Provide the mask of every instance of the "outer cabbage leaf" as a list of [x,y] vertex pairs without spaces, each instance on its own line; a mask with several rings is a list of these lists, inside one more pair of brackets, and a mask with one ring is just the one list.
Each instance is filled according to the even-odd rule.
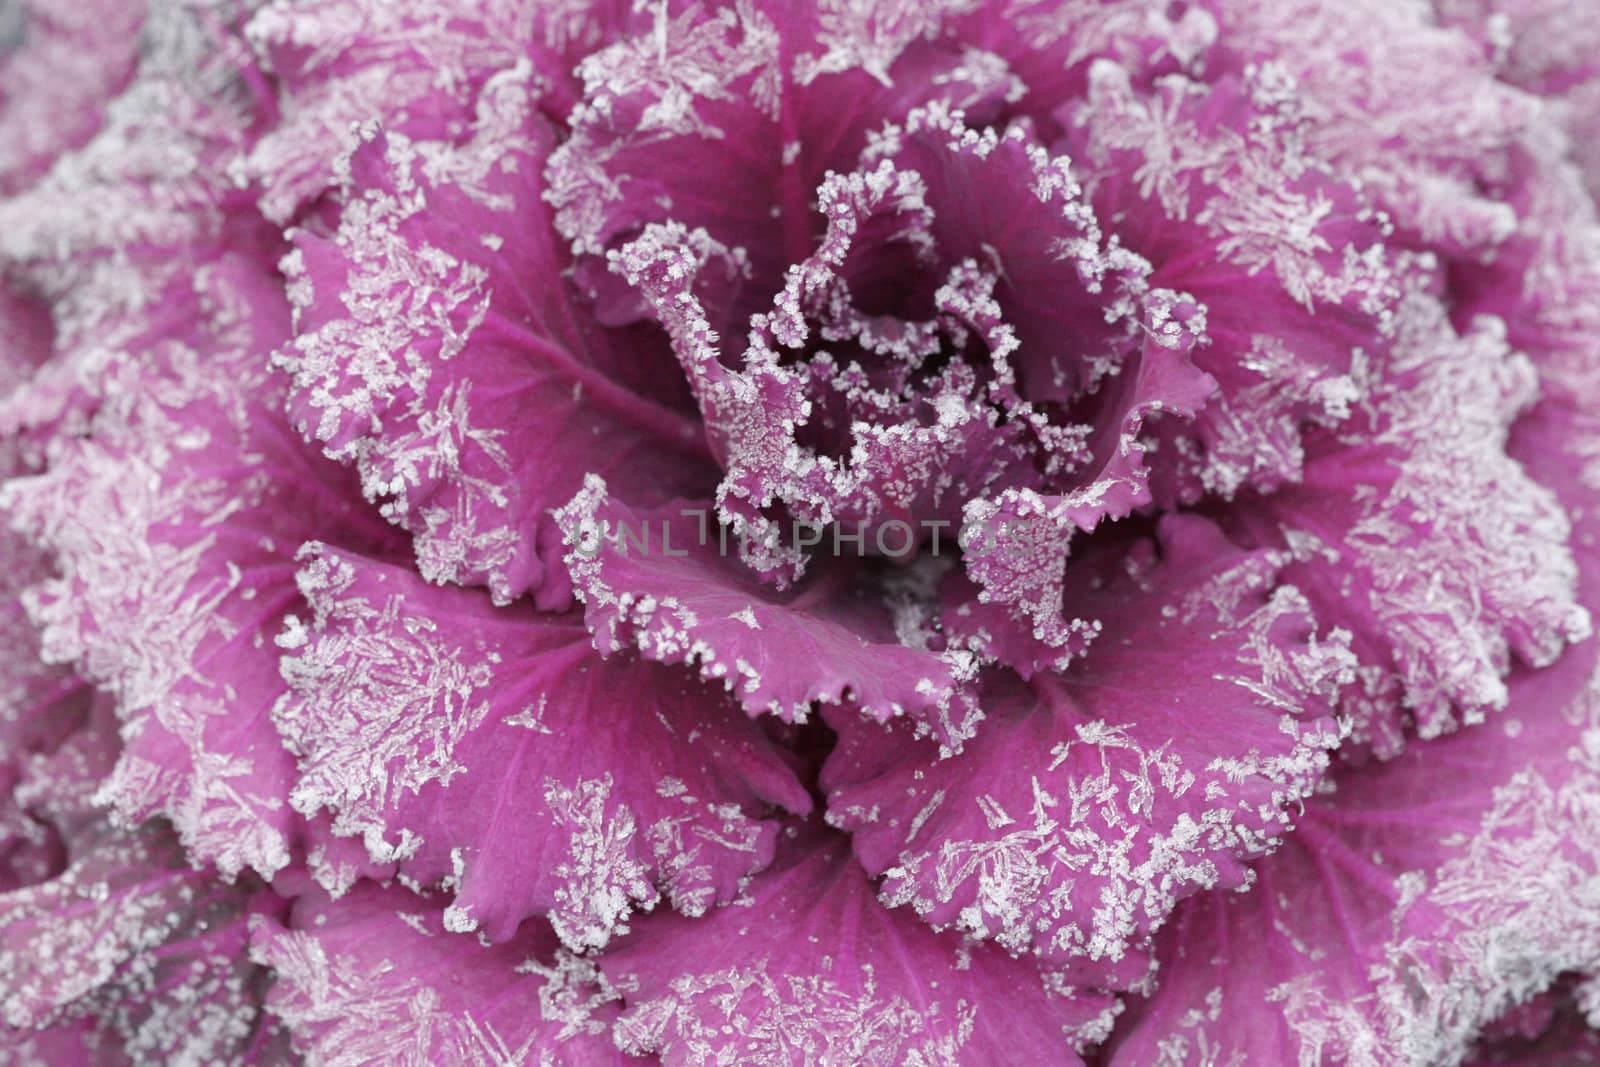
[[1532,363],[1508,349],[1500,321],[1483,318],[1458,335],[1437,302],[1419,295],[1401,308],[1393,356],[1350,425],[1312,443],[1303,483],[1240,509],[1239,520],[1260,530],[1265,519],[1300,559],[1288,570],[1325,618],[1351,628],[1363,671],[1346,704],[1357,737],[1385,756],[1399,749],[1406,726],[1428,739],[1507,705],[1506,675],[1514,661],[1541,668],[1591,631],[1591,616],[1577,596],[1569,510],[1506,452],[1512,422],[1536,397],[1539,382]]
[[37,1],[10,6],[0,24],[0,191],[9,196],[39,178],[61,153],[72,150],[89,138],[103,121],[107,101],[123,89],[135,66],[140,27],[145,17],[145,3],[116,0],[67,6]]
[[[1600,855],[1596,855],[1595,797],[1600,794],[1600,690],[1595,683],[1596,647],[1592,637],[1546,669],[1514,671],[1506,714],[1494,722],[1408,749],[1390,762],[1342,770],[1311,803],[1282,850],[1256,865],[1257,885],[1248,894],[1199,897],[1185,903],[1161,936],[1159,985],[1115,1043],[1111,1064],[1180,1063],[1209,1055],[1216,1062],[1313,1062],[1336,1058],[1354,1064],[1450,1062],[1465,1055],[1480,1028],[1548,987],[1564,971],[1592,971],[1600,954]],[[1586,517],[1575,537],[1586,603],[1600,595],[1600,558],[1590,502],[1594,492],[1572,459],[1598,432],[1591,416],[1546,403],[1520,425],[1514,451],[1556,488],[1568,510]]]
[[308,622],[292,616],[278,641],[288,652],[282,667],[291,692],[273,709],[273,720],[300,762],[291,803],[307,815],[327,807],[336,834],[361,836],[374,863],[397,863],[401,875],[425,885],[449,884],[456,892],[445,919],[453,930],[481,929],[493,940],[507,940],[528,915],[547,913],[563,940],[578,950],[603,947],[636,907],[653,908],[663,891],[677,909],[693,915],[736,895],[743,880],[770,862],[777,830],[768,805],[805,813],[811,801],[784,757],[733,704],[692,679],[626,654],[602,660],[577,617],[495,607],[483,591],[430,586],[409,569],[312,544],[303,549],[299,585],[313,612]]
[[244,32],[275,84],[279,120],[253,141],[246,170],[262,189],[261,208],[266,217],[285,225],[338,185],[337,162],[348,147],[352,128],[376,119],[414,140],[437,140],[450,132],[460,115],[494,75],[530,61],[544,87],[540,103],[560,119],[578,89],[571,69],[584,54],[626,24],[633,8],[623,2],[541,4],[534,8],[508,0],[474,0],[470,3],[430,1],[395,5],[373,0],[319,0],[291,3],[280,0],[260,5]]
[[1194,517],[1167,517],[1160,526],[1160,560],[1148,540],[1110,553],[1124,571],[1093,574],[1093,558],[1072,564],[1074,600],[1101,619],[1102,631],[1086,656],[1064,674],[1042,674],[1026,685],[996,674],[980,693],[987,717],[961,754],[945,759],[898,731],[837,717],[841,740],[823,772],[830,822],[852,833],[856,853],[871,874],[885,876],[880,894],[886,906],[908,905],[936,926],[949,924],[1017,952],[1030,950],[1097,983],[1126,983],[1141,977],[1148,940],[1177,901],[1198,891],[1248,885],[1246,862],[1266,852],[1293,824],[1295,805],[1313,792],[1342,733],[1331,715],[1336,694],[1354,665],[1340,633],[1319,642],[1306,601],[1293,587],[1276,584],[1282,559],[1232,548],[1213,525]]
[[290,417],[331,456],[358,466],[366,494],[416,537],[418,566],[429,579],[487,585],[502,603],[532,589],[543,606],[562,607],[571,599],[560,557],[560,535],[546,514],[580,488],[585,471],[597,471],[642,504],[709,487],[714,477],[701,428],[684,408],[681,381],[669,354],[647,333],[598,327],[563,276],[569,262],[540,199],[539,175],[556,133],[545,120],[531,113],[532,70],[524,64],[487,80],[467,136],[455,141],[417,141],[369,123],[349,157],[338,230],[327,235],[310,226],[294,232],[295,249],[286,260],[297,336],[278,358],[293,376]]
[[9,1026],[45,1030],[29,1043],[10,1037],[19,1054],[65,1055],[71,1047],[88,1062],[129,1059],[135,1061],[235,1062],[242,1059],[258,1037],[260,975],[245,956],[250,916],[278,908],[278,900],[248,879],[232,886],[190,866],[172,832],[160,822],[125,830],[109,824],[91,799],[94,786],[109,770],[118,746],[114,723],[103,707],[91,724],[68,739],[53,755],[34,757],[17,795],[31,813],[58,835],[64,849],[64,868],[41,882],[0,895],[0,1012]]
[[287,864],[304,827],[285,805],[293,764],[266,715],[282,687],[269,637],[293,602],[293,552],[304,539],[332,525],[359,547],[387,544],[388,526],[365,514],[344,470],[305,451],[295,433],[272,415],[283,389],[265,366],[264,349],[282,335],[284,310],[271,278],[247,261],[224,256],[198,273],[187,299],[166,310],[185,322],[185,330],[112,358],[113,403],[96,412],[88,434],[60,441],[44,474],[9,482],[3,496],[13,522],[52,555],[60,572],[27,592],[29,612],[42,629],[42,653],[52,662],[66,662],[116,696],[127,746],[100,795],[134,823],[159,813],[169,817],[194,856],[232,874],[247,866],[269,875]]
[[589,963],[561,953],[547,927],[530,924],[504,945],[488,946],[447,931],[438,904],[398,889],[365,884],[335,902],[311,893],[298,899],[286,921],[258,917],[251,930],[251,959],[274,972],[264,1005],[286,1028],[295,1051],[312,1064],[410,1064],[568,1064],[578,1067],[626,1062],[612,1043],[606,1026],[617,1011]]
[[618,1045],[631,1052],[657,1052],[665,1064],[848,1062],[884,1067],[905,1063],[981,1064],[1005,1060],[1059,1064],[1081,1064],[1077,1053],[1104,1038],[1118,1009],[1110,997],[1067,988],[1057,977],[987,946],[965,945],[877,904],[865,873],[851,860],[844,841],[812,826],[792,825],[776,864],[752,883],[749,900],[696,921],[662,914],[642,921],[634,934],[598,960],[598,967],[627,1003],[616,1027]]

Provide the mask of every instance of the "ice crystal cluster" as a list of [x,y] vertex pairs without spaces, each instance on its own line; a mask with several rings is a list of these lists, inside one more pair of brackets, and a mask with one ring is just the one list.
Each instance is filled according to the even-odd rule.
[[0,7],[0,1064],[1108,1065],[1114,1067],[1600,1063],[1600,551],[1600,5],[1571,0],[11,0]]

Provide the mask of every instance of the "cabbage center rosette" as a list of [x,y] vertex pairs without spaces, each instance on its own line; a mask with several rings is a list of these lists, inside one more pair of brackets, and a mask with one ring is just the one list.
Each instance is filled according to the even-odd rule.
[[0,1059],[50,1063],[1083,1064],[1590,1062],[1600,945],[1600,716],[1591,612],[1600,604],[1600,224],[1593,140],[1600,16],[1561,3],[1087,0],[524,2],[520,0],[169,0],[78,8],[33,0],[0,11],[0,508],[0,1017]]

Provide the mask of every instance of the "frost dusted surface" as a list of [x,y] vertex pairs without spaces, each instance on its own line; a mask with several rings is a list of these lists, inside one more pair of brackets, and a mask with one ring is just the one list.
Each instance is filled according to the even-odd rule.
[[149,3],[0,2],[0,828],[0,1063],[808,1064],[1406,1065],[1600,1062],[1600,687],[1591,613],[1600,607],[1600,14],[1560,0],[997,0],[686,3],[618,0],[153,0]]

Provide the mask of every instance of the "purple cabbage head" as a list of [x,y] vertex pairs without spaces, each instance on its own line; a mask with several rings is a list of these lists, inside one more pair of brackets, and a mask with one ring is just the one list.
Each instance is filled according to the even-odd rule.
[[36,1064],[1313,1065],[1600,1063],[1600,422],[1600,7],[1571,0],[17,0],[0,4],[0,788],[0,1062]]

